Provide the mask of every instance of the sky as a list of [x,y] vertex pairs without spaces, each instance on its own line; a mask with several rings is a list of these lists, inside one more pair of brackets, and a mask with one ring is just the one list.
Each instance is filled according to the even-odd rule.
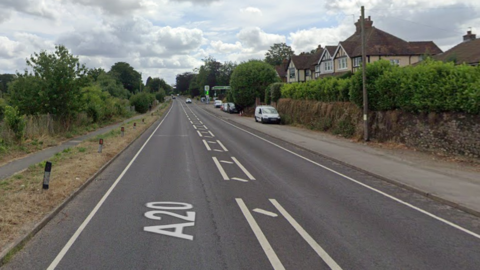
[[127,62],[142,74],[144,82],[149,76],[162,78],[173,85],[177,74],[191,72],[202,65],[202,60],[210,56],[222,63],[228,61],[239,63],[252,59],[264,59],[268,49],[275,43],[286,43],[298,54],[321,46],[336,45],[354,33],[355,29],[354,23],[359,19],[361,6],[365,6],[365,16],[371,16],[374,26],[407,41],[433,41],[444,51],[459,43],[469,29],[480,37],[480,0],[320,0],[306,1],[278,0],[244,0],[240,1],[226,0],[0,0],[0,74],[22,72],[27,68],[26,59],[33,54],[43,51],[53,52],[56,45],[64,45],[89,68],[103,68],[108,71],[115,62]]

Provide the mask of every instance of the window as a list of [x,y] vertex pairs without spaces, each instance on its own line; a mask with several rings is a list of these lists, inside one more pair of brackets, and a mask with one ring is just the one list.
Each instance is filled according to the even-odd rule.
[[353,59],[353,67],[360,67],[362,64],[362,57],[357,57]]
[[339,67],[340,71],[342,69],[347,69],[347,59],[345,56],[344,58],[340,58],[339,61]]
[[305,73],[305,74],[307,77],[311,76],[311,71],[310,70],[306,70]]
[[316,65],[315,67],[315,71],[316,73],[320,73],[320,65]]
[[330,59],[329,61],[325,61],[325,71],[332,71],[333,69],[333,63]]
[[390,62],[392,65],[397,65],[397,67],[400,63],[399,59],[391,59]]
[[289,71],[289,77],[290,79],[294,79],[295,77],[295,68],[290,68]]

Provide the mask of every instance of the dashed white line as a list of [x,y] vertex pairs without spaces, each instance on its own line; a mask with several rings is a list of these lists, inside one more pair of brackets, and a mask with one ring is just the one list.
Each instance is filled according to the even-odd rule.
[[220,162],[228,164],[233,164],[233,162],[222,160]]
[[237,165],[247,176],[250,180],[256,180],[246,169],[235,157],[232,157],[232,159]]
[[231,180],[234,180],[242,182],[248,182],[248,180],[236,177],[232,177]]
[[224,170],[220,163],[216,157],[212,157],[212,160],[213,158],[215,164],[217,167],[217,168],[220,172],[224,180],[229,180],[229,178],[225,171]]
[[278,202],[274,199],[268,199],[275,207],[285,218],[304,239],[315,251],[324,261],[332,270],[340,270],[342,269],[326,252],[298,223]]
[[215,137],[215,135],[210,131],[208,131],[212,137]]
[[255,235],[270,262],[272,266],[275,270],[284,270],[285,268],[281,262],[262,231],[245,204],[242,199],[236,197],[236,201],[240,208],[247,221]]
[[204,144],[208,151],[211,151],[211,149],[207,142],[205,141],[207,140],[202,140]]
[[195,130],[196,129],[197,131],[197,128],[194,124],[193,126]]
[[202,137],[204,136],[200,133],[201,132],[197,130],[198,135],[201,137]]

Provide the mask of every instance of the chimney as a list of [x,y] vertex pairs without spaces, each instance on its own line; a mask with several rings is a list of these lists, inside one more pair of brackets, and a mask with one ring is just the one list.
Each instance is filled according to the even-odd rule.
[[[371,16],[368,16],[368,18],[365,18],[364,22],[364,26],[366,30],[373,27],[373,21],[371,20]],[[355,24],[356,28],[356,32],[359,33],[361,32],[361,16],[358,21]]]
[[468,33],[467,34],[463,36],[463,42],[466,42],[471,41],[476,39],[476,34],[472,34],[472,31],[470,30],[466,32]]

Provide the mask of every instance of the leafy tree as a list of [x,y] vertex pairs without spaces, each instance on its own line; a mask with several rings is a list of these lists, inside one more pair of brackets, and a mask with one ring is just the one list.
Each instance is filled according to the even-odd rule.
[[149,107],[155,99],[155,97],[153,94],[145,92],[141,92],[134,95],[130,98],[130,101],[131,105],[135,106],[135,110],[140,113],[144,113],[148,111]]
[[230,82],[231,75],[236,67],[237,65],[236,63],[229,61],[230,62],[225,62],[221,65],[219,69],[219,73],[217,79],[217,84],[220,86],[228,86]]
[[[189,88],[189,92],[192,97],[201,95],[200,94],[200,89],[201,89],[198,82],[198,74],[194,74],[194,75],[190,82]],[[203,92],[202,93],[203,95]]]
[[146,87],[148,92],[153,93],[159,92],[161,90],[167,90],[171,89],[171,86],[167,84],[164,80],[165,79],[157,78],[153,78],[153,79],[150,77],[149,76],[150,80],[147,80],[147,84]]
[[148,86],[150,83],[152,79],[153,78],[149,76],[146,81],[146,84],[144,85]]
[[15,108],[7,105],[6,107],[5,105],[4,120],[7,125],[13,132],[17,141],[21,141],[24,137],[25,129],[26,124],[24,116],[20,114],[18,110]]
[[264,92],[267,86],[274,82],[278,82],[279,79],[273,67],[265,62],[257,60],[251,60],[241,64],[236,67],[231,77],[230,84],[233,98],[235,103],[242,107],[247,107],[254,104],[257,97],[263,99],[265,95]]
[[113,65],[108,73],[110,75],[118,81],[122,83],[124,88],[127,89],[130,93],[134,93],[141,90],[142,82],[141,78],[141,74],[138,72],[126,62],[118,62]]
[[88,71],[88,77],[94,82],[96,82],[98,78],[101,74],[105,74],[107,72],[104,69],[100,68],[94,68],[89,70]]
[[123,85],[108,74],[107,73],[103,73],[98,76],[98,77],[95,83],[97,85],[104,91],[108,92],[111,96],[116,97],[123,99],[127,99],[130,97],[131,93],[123,87]]
[[66,120],[70,120],[75,115],[82,109],[81,94],[80,89],[88,84],[87,69],[84,65],[79,63],[79,59],[69,53],[66,47],[58,44],[54,53],[48,53],[44,51],[40,53],[36,53],[27,60],[27,65],[34,71],[32,72],[25,70],[24,74],[17,74],[18,79],[11,84],[11,88],[10,101],[13,106],[18,106],[19,112],[33,114],[37,113],[42,114],[48,113],[57,115]]
[[4,94],[8,92],[8,84],[16,79],[16,75],[12,74],[0,74],[0,98]]
[[294,53],[290,46],[286,45],[286,43],[275,43],[268,51],[265,55],[265,57],[264,61],[269,64],[273,66],[281,65],[284,59],[289,59]]
[[189,92],[190,85],[196,74],[191,72],[184,72],[186,73],[178,74],[177,73],[176,80],[176,88],[178,92],[184,93]]

